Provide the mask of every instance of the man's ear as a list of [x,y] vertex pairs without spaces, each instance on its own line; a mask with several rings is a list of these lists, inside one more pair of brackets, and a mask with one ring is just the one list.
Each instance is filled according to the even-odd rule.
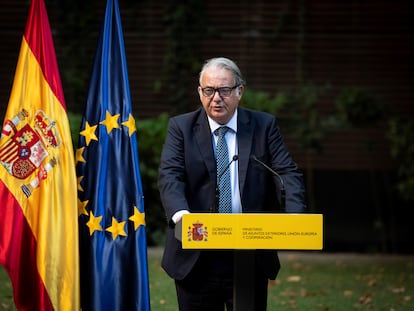
[[242,85],[240,85],[240,86],[236,88],[236,93],[235,93],[239,100],[240,100],[243,94],[244,90],[244,86]]

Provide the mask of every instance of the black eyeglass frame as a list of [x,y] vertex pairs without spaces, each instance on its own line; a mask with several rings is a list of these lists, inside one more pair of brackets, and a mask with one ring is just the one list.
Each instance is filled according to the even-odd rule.
[[[201,88],[201,86],[200,86],[203,96],[207,97],[205,98],[210,98],[214,96],[216,92],[218,92],[220,97],[225,98],[230,97],[232,91],[241,85],[242,84],[238,84],[232,87],[223,87],[217,88],[209,87]],[[210,95],[206,94],[206,91],[212,91],[212,93]],[[224,95],[223,93],[224,91]]]

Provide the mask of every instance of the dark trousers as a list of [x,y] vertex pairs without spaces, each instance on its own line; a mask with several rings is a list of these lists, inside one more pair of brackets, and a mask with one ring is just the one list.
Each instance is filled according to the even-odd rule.
[[[232,251],[204,251],[193,269],[185,279],[175,281],[179,308],[180,311],[224,311],[226,306],[227,311],[233,311],[233,269],[234,255]],[[267,294],[268,280],[259,269],[255,267],[251,267],[256,269],[254,286],[253,284],[255,303],[254,311],[265,311],[267,303]]]

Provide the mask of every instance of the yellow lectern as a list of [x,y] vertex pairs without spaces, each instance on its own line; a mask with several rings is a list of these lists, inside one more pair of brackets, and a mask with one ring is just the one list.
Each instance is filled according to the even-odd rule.
[[183,249],[231,249],[235,250],[234,267],[234,310],[241,311],[249,311],[253,310],[254,297],[252,296],[254,292],[250,287],[254,284],[254,272],[252,268],[255,254],[248,250],[262,249],[285,250],[321,250],[323,246],[323,214],[317,214],[238,214],[220,214],[204,213],[196,214],[192,213],[184,215],[181,221],[176,225],[175,234],[176,238],[181,241]]

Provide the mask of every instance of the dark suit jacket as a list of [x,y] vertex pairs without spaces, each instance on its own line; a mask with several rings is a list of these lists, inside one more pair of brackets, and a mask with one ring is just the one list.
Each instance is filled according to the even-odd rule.
[[[187,210],[198,213],[207,213],[215,210],[216,169],[211,132],[205,111],[201,108],[196,111],[171,118],[169,122],[166,140],[162,151],[158,182],[161,199],[169,224],[162,265],[166,272],[174,279],[182,279],[189,273],[199,257],[200,252],[193,250],[182,250],[181,243],[174,236],[174,227],[171,221],[172,216],[179,210]],[[274,169],[283,177],[286,191],[286,211],[290,213],[303,212],[305,208],[305,193],[301,173],[291,157],[283,142],[275,117],[269,114],[238,107],[237,134],[238,148],[238,170],[240,193],[243,213],[266,213],[279,212],[278,207],[279,180],[261,165],[251,159],[252,154]],[[256,259],[266,276],[270,279],[275,279],[280,266],[276,251],[257,250]]]

